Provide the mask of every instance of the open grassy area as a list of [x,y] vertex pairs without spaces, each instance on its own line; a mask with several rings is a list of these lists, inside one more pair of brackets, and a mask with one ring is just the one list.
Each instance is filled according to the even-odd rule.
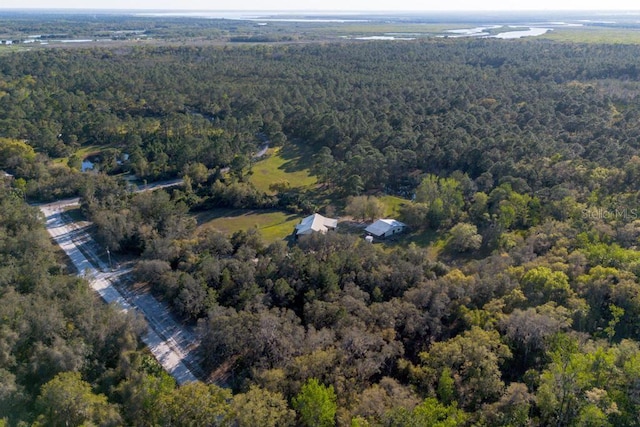
[[253,166],[250,181],[259,189],[270,194],[269,185],[280,182],[287,181],[292,188],[310,187],[318,181],[315,176],[310,175],[309,169],[311,165],[314,152],[308,147],[301,144],[289,143],[283,147],[278,147],[269,151],[267,157],[256,162]]
[[[305,28],[306,31],[318,34],[330,35],[369,35],[392,34],[410,34],[414,36],[424,36],[438,34],[450,29],[463,28],[465,24],[433,23],[368,23],[355,22],[351,23],[336,23],[310,24]],[[469,25],[476,26],[474,23]]]
[[640,30],[632,28],[600,28],[592,26],[584,27],[559,28],[536,38],[551,39],[557,41],[567,42],[586,43],[628,44],[640,44]]
[[196,217],[199,227],[208,227],[213,228],[225,234],[230,235],[239,230],[246,230],[254,227],[258,229],[266,242],[271,242],[284,239],[292,233],[295,226],[299,223],[301,216],[288,213],[276,210],[262,210],[230,209],[220,208],[205,212],[200,214]]
[[[73,154],[74,154],[81,159],[84,160],[86,157],[98,154],[109,147],[108,145],[97,145],[94,144],[90,145],[82,146],[76,150]],[[59,157],[52,159],[53,163],[62,163],[67,164],[69,157]]]
[[11,45],[0,45],[0,56],[5,55],[12,54],[18,52],[25,52],[29,50],[30,49],[23,46],[13,44]]
[[379,198],[385,206],[384,217],[391,218],[398,218],[400,213],[400,208],[410,201],[396,196],[390,195],[385,195]]

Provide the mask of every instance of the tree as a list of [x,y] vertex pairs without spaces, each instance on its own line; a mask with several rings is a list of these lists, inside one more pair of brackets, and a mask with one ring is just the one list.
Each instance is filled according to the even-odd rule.
[[200,185],[207,181],[209,175],[209,171],[205,165],[201,163],[192,163],[185,166],[183,170],[183,175],[190,178],[195,185]]
[[419,229],[423,229],[430,226],[428,217],[430,209],[428,205],[424,203],[417,203],[408,203],[401,207],[400,214],[402,219],[405,223],[413,228]]
[[162,370],[156,375],[152,375],[145,373],[136,373],[129,378],[118,385],[116,392],[119,396],[122,402],[122,412],[127,425],[136,426],[144,426],[159,425],[161,421],[161,403],[171,395],[176,387],[175,380]]
[[[625,425],[629,416],[637,418],[636,408],[631,409],[637,398],[635,385],[621,393],[618,383],[637,383],[638,377],[633,368],[627,370],[638,356],[638,345],[622,342],[619,347],[597,346],[589,348],[581,348],[577,339],[565,334],[557,334],[552,341],[552,349],[548,355],[551,361],[548,367],[542,372],[536,398],[544,423],[562,426],[571,425]],[[627,413],[621,413],[618,407],[619,403],[625,404],[631,403]]]
[[284,427],[292,425],[295,420],[295,412],[289,408],[287,402],[280,392],[272,392],[255,386],[251,386],[249,391],[245,393],[235,395],[231,405],[232,416],[231,417],[238,427],[251,427],[255,426],[268,427]]
[[96,395],[92,392],[90,384],[82,380],[79,372],[63,372],[44,385],[36,402],[37,407],[41,415],[38,419],[39,426],[79,426],[91,423],[98,425],[121,425],[121,420],[116,408],[108,403],[106,396],[100,394]]
[[160,407],[160,416],[163,425],[182,426],[218,426],[223,425],[223,421],[229,412],[229,404],[228,402],[231,397],[231,393],[228,389],[223,389],[214,385],[209,385],[199,382],[192,382],[177,388],[170,394],[161,396]]
[[499,426],[522,426],[522,427],[530,425],[529,414],[532,402],[534,401],[534,396],[529,393],[525,384],[519,383],[510,383],[499,401],[485,407],[482,412],[486,425]]
[[352,174],[344,181],[343,186],[343,190],[345,195],[349,195],[354,196],[360,194],[364,188],[364,184],[362,179],[360,175],[356,174]]
[[387,417],[385,425],[392,427],[454,427],[467,425],[468,415],[462,410],[456,407],[455,403],[452,405],[444,405],[434,398],[427,398],[421,404],[417,406],[411,411],[401,408],[391,411]]
[[421,354],[423,372],[426,383],[421,384],[431,389],[435,389],[441,380],[442,370],[448,369],[455,381],[456,394],[462,407],[476,410],[482,402],[492,402],[501,395],[504,385],[501,378],[500,363],[512,355],[507,346],[501,343],[499,335],[496,331],[486,331],[474,326],[472,329],[447,341],[434,343],[428,353]]
[[68,157],[67,165],[72,169],[76,169],[74,170],[80,171],[82,167],[82,159],[76,154],[74,154]]
[[371,196],[356,196],[347,198],[347,204],[345,208],[345,212],[355,218],[359,218],[363,221],[368,220],[372,221],[381,217],[384,213],[384,205],[378,198]]
[[477,228],[475,225],[467,223],[458,223],[451,229],[449,238],[447,242],[447,247],[452,251],[460,253],[479,249],[482,243],[482,236],[477,233]]
[[244,173],[244,169],[250,165],[249,159],[244,155],[236,155],[233,159],[229,167],[231,174],[237,178],[238,180],[242,180]]
[[574,291],[570,288],[567,275],[561,271],[553,271],[547,267],[534,267],[523,275],[521,281],[522,289],[531,304],[538,305],[549,301],[553,301],[559,304],[565,304],[569,298],[574,295]]
[[336,397],[333,386],[326,387],[318,382],[315,378],[310,378],[302,387],[300,393],[293,398],[292,405],[297,412],[301,423],[306,426],[311,427],[330,427],[335,425],[335,417],[337,408]]
[[20,166],[22,166],[26,163],[33,162],[36,156],[34,149],[25,142],[18,140],[6,138],[0,138],[0,169],[8,169],[11,171],[15,171]]
[[335,176],[335,168],[336,164],[330,148],[326,146],[323,146],[314,157],[314,163],[312,168],[312,172],[317,176],[320,182],[326,183],[330,183],[334,180],[331,178]]
[[442,223],[450,223],[454,221],[461,215],[464,204],[464,200],[462,190],[458,181],[452,178],[440,178],[432,174],[428,174],[421,182],[416,190],[414,203],[425,205],[427,210],[426,215],[429,227],[435,228],[439,227]]

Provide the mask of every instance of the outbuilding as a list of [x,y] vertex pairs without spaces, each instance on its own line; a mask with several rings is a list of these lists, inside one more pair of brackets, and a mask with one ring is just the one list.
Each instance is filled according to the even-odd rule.
[[377,238],[386,238],[396,234],[402,233],[407,226],[403,223],[394,219],[379,219],[367,227],[366,226],[365,230],[368,234],[373,236]]
[[316,232],[325,233],[328,231],[336,229],[338,220],[337,219],[327,218],[321,215],[316,213],[305,218],[295,227],[296,231],[296,237],[304,235],[308,235]]

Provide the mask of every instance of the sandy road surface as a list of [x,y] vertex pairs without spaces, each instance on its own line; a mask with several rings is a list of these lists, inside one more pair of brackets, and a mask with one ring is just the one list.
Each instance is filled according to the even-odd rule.
[[[95,252],[97,246],[86,229],[74,224],[71,219],[63,214],[64,208],[78,204],[79,199],[71,199],[39,206],[46,218],[46,228],[51,236],[70,258],[80,274],[87,277],[92,288],[108,303],[114,303],[124,311],[135,310],[143,314],[149,325],[149,329],[143,340],[160,363],[180,384],[196,380],[199,374],[198,365],[192,350],[196,340],[191,332],[172,317],[167,307],[161,304],[147,292],[120,292],[114,285],[115,281],[130,273],[130,268],[119,267],[111,271]],[[147,188],[142,191],[153,189]]]

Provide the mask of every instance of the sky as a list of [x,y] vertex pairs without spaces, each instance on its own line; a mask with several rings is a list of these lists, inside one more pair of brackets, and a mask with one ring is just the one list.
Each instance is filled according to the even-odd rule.
[[0,9],[20,9],[29,8],[52,9],[102,9],[205,10],[256,10],[263,11],[267,10],[278,11],[284,10],[327,11],[454,11],[501,10],[619,10],[640,11],[640,0],[539,0],[531,1],[501,0],[303,0],[235,0],[231,1],[215,0],[48,0],[0,0]]

